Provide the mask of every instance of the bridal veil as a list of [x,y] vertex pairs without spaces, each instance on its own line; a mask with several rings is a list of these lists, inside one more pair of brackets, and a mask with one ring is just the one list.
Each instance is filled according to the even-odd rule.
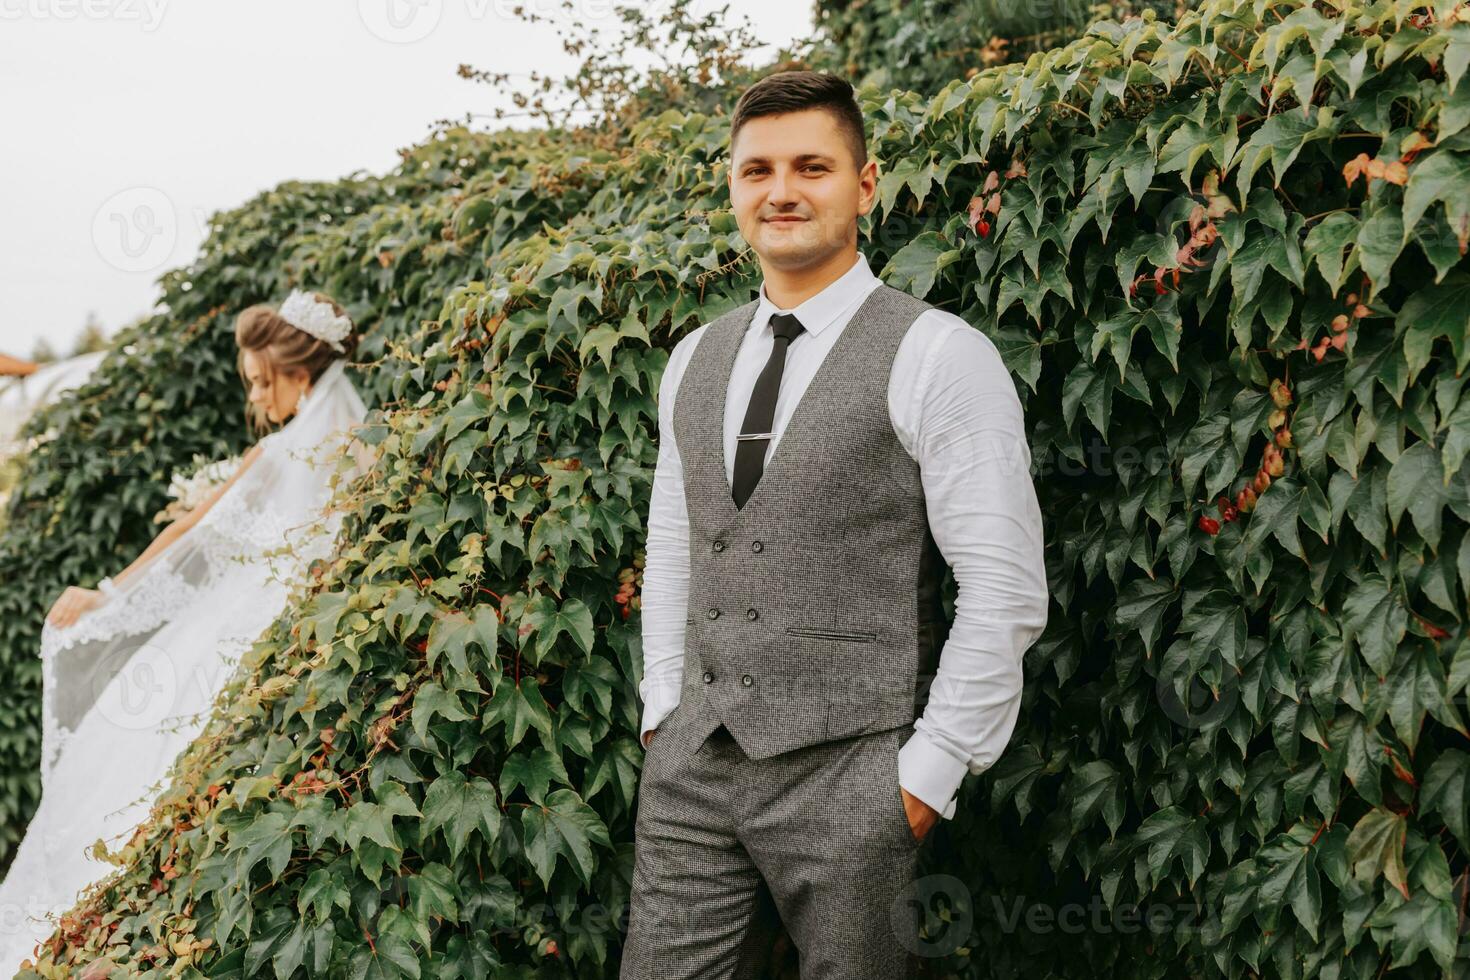
[[128,576],[105,601],[62,629],[44,625],[40,650],[43,670],[41,800],[0,891],[0,973],[7,976],[55,926],[43,920],[72,906],[80,890],[113,869],[88,854],[94,841],[129,832],[147,813],[152,790],[195,734],[238,658],[282,612],[293,588],[302,583],[311,561],[331,555],[343,515],[330,508],[337,473],[347,480],[366,472],[373,456],[351,431],[365,418],[365,407],[338,358],[323,372],[286,425],[260,439],[261,453],[199,521]]

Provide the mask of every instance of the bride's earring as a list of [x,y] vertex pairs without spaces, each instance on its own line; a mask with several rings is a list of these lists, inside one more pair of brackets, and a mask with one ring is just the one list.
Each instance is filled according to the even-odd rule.
[[307,397],[309,393],[309,388],[303,388],[298,398],[295,409],[297,413],[301,412],[305,406]]

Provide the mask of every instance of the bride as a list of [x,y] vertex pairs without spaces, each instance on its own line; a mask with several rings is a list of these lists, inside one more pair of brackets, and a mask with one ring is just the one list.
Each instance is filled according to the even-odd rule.
[[294,290],[278,310],[262,303],[242,311],[235,322],[239,372],[248,388],[248,412],[256,432],[287,422],[259,439],[243,456],[235,472],[191,511],[168,526],[131,565],[93,590],[67,587],[49,611],[42,632],[42,798],[0,889],[0,976],[11,977],[58,927],[52,918],[69,909],[87,886],[106,877],[115,866],[92,856],[94,842],[123,838],[147,817],[151,799],[180,751],[201,731],[215,696],[228,679],[239,657],[282,612],[292,587],[303,579],[312,560],[329,556],[342,516],[328,507],[339,471],[358,477],[371,465],[371,454],[351,433],[365,418],[365,405],[343,370],[357,340],[345,310],[325,295]]

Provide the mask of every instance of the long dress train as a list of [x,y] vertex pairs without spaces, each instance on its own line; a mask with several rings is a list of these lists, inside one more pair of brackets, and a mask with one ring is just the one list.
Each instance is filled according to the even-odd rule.
[[108,600],[65,629],[43,628],[42,798],[0,888],[0,976],[11,978],[58,926],[57,917],[71,907],[84,889],[117,869],[89,853],[100,838],[115,853],[150,812],[153,798],[179,753],[204,728],[211,705],[243,654],[276,618],[313,559],[329,556],[342,516],[329,508],[334,472],[360,476],[370,458],[359,443],[346,438],[366,412],[339,359],[325,371],[288,425],[261,439],[261,455],[197,523],[156,555]]

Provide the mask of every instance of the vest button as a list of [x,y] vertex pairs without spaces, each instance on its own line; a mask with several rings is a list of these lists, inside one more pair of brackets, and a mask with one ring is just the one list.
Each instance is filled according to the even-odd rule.
[[712,545],[712,550],[717,553],[723,551],[725,547],[725,542],[721,540],[715,540]]
[[705,683],[712,683],[714,676],[711,671],[705,671],[703,675],[703,679]]
[[707,613],[708,618],[712,620],[718,618],[720,611],[716,608],[710,607]]
[[751,550],[756,553],[763,551],[763,545],[761,541],[757,540],[751,543]]
[[741,681],[744,686],[750,686],[754,683],[752,677],[748,674],[742,676]]
[[747,619],[753,621],[758,619],[758,612],[755,608],[751,608],[747,610]]

